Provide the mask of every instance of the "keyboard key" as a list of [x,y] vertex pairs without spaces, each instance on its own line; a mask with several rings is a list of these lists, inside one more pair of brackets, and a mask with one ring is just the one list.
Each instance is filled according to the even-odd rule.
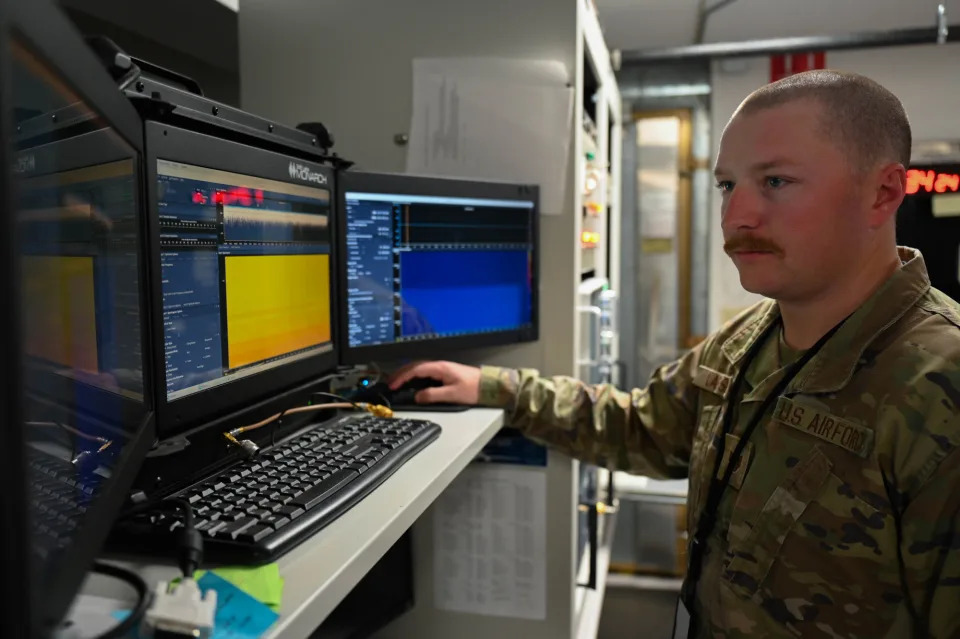
[[301,508],[292,504],[288,504],[280,508],[278,511],[279,514],[292,520],[302,515],[305,511]]
[[212,536],[228,524],[224,521],[207,521],[196,525],[194,529],[206,536]]
[[243,519],[228,523],[224,526],[216,531],[214,535],[219,538],[227,537],[236,538],[238,534],[248,528],[257,524],[256,520],[250,519]]
[[300,506],[308,510],[314,507],[335,492],[356,478],[360,474],[352,470],[342,470],[335,473],[322,481],[313,488],[298,496],[291,502],[291,505]]
[[235,540],[246,543],[256,543],[267,537],[273,532],[273,528],[263,525],[253,525],[241,531],[235,535]]
[[188,501],[191,505],[195,504],[200,501],[201,497],[202,496],[198,493],[189,494]]
[[290,523],[290,519],[278,513],[272,513],[268,516],[260,519],[261,524],[272,528],[275,530],[280,528]]

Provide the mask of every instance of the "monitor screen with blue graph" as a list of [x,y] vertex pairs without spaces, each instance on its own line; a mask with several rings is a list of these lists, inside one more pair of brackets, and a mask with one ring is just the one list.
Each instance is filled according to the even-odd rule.
[[[381,190],[345,190],[343,197],[345,234],[345,301],[347,349],[359,349],[406,344],[409,348],[393,350],[392,355],[415,357],[429,344],[468,346],[520,341],[536,336],[536,198],[511,192],[508,185],[408,177],[401,193]],[[375,176],[367,186],[377,186]],[[404,178],[390,175],[390,181]]]

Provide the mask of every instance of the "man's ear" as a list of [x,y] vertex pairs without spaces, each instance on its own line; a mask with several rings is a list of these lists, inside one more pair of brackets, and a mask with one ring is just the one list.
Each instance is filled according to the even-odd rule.
[[870,227],[875,229],[884,225],[895,216],[905,196],[906,186],[906,168],[900,163],[890,163],[879,168],[876,174],[874,197],[869,218]]

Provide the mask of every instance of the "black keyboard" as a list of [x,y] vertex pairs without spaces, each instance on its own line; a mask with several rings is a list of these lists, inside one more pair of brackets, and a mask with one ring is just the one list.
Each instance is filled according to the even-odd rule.
[[[346,418],[320,425],[171,496],[188,500],[193,508],[196,528],[204,536],[204,555],[209,561],[247,564],[271,561],[336,519],[378,486],[414,455],[439,436],[441,427],[428,421],[363,416]],[[176,544],[173,534],[183,525],[181,516],[175,512],[152,512],[129,518],[116,526],[109,544],[111,550],[138,553],[157,551],[175,558]]]
[[87,511],[87,507],[98,491],[102,478],[89,472],[84,478],[79,469],[68,461],[30,447],[27,457],[31,511],[32,550],[44,558],[52,551],[66,549]]

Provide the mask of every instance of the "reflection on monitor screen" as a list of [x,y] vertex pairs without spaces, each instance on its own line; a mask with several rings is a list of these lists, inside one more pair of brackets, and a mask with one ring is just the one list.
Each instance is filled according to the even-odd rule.
[[46,367],[61,375],[139,399],[143,393],[139,313],[137,204],[134,195],[134,161],[122,161],[53,173],[22,180],[19,193],[20,225],[24,252],[20,262],[23,300],[21,307],[25,352],[33,366]]
[[325,189],[308,187],[158,159],[158,208],[160,235],[166,384],[168,401],[303,358],[332,350],[330,295],[330,193]]
[[428,339],[481,334],[529,328],[533,322],[534,205],[532,201],[484,199],[352,192],[346,192],[348,341],[353,348]]

